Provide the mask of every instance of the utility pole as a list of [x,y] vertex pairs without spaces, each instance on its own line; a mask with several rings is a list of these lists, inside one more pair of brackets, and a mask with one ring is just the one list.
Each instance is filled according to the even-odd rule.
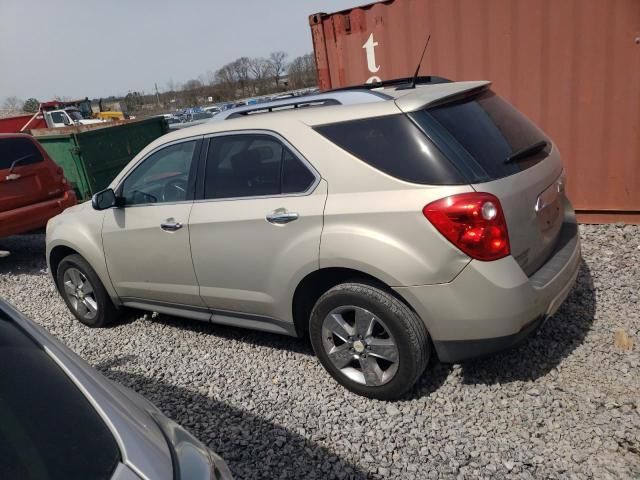
[[158,88],[157,85],[157,81],[155,84],[155,89],[156,95],[157,105],[160,105],[159,96]]

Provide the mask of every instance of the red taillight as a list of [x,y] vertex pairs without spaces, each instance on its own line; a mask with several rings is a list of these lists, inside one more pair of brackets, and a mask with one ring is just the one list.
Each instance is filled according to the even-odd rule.
[[435,228],[457,247],[472,258],[485,261],[497,260],[510,254],[510,250],[507,226],[499,200],[493,195],[486,193],[465,193],[448,197],[431,203],[423,208],[423,214],[433,224]]

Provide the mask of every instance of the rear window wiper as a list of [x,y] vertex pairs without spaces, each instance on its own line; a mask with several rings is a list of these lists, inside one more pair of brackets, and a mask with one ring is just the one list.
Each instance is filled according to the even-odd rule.
[[32,155],[34,154],[29,154],[22,157],[16,159],[11,163],[8,174],[11,175],[16,166],[17,165],[22,162],[34,156]]
[[523,148],[511,154],[504,162],[504,164],[517,161],[528,157],[548,147],[549,143],[545,140],[542,140],[537,142]]

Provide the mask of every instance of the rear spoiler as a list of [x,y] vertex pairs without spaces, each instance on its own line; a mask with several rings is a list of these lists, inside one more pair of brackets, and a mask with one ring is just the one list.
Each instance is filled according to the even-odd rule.
[[474,94],[487,88],[491,85],[491,81],[469,81],[465,82],[458,82],[438,84],[425,88],[413,90],[409,93],[398,98],[395,102],[399,109],[406,113],[450,102],[458,98]]

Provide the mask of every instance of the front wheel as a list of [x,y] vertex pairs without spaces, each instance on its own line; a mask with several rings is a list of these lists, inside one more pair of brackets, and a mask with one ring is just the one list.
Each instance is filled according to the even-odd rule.
[[58,288],[67,306],[78,320],[89,327],[106,327],[115,321],[119,315],[103,285],[98,276],[88,263],[80,255],[75,254],[65,257],[59,264],[57,272],[57,280]]
[[428,334],[422,321],[408,306],[388,292],[370,285],[357,283],[345,283],[332,288],[320,297],[311,314],[309,333],[315,353],[326,370],[341,384],[355,393],[371,398],[390,400],[399,398],[413,386],[426,367],[430,352]]

